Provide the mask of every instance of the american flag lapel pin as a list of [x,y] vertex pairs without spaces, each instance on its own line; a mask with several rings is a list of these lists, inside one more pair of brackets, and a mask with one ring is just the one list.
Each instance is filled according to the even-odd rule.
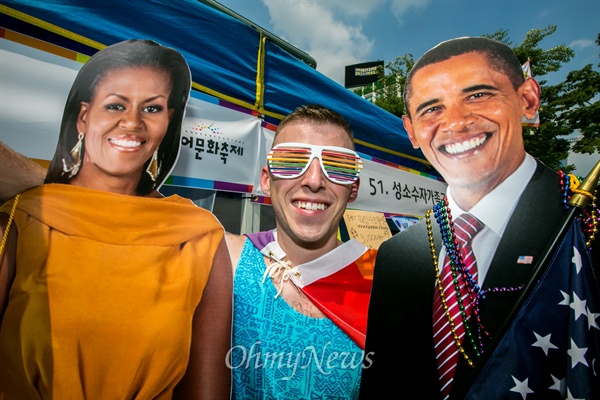
[[517,262],[517,264],[532,264],[533,262],[533,256],[519,256]]

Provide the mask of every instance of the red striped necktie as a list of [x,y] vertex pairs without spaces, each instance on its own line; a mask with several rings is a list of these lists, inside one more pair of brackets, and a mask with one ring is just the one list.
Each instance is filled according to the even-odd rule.
[[[437,289],[434,295],[433,318],[433,324],[434,340],[441,386],[442,399],[448,399],[454,374],[458,360],[459,350],[454,341],[452,330]],[[442,281],[444,297],[450,315],[455,327],[455,332],[462,343],[465,333],[465,328],[455,289],[455,282],[458,283],[465,314],[469,319],[472,311],[472,306],[467,289],[464,276],[457,276],[456,281],[453,275],[449,255],[446,254],[442,271],[440,277]],[[460,254],[466,269],[477,283],[477,263],[471,247],[471,241],[485,225],[472,215],[467,213],[459,216],[454,222],[455,235],[460,246]]]

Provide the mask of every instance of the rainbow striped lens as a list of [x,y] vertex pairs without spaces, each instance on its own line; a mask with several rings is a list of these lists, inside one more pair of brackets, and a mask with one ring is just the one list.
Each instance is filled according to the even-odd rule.
[[318,159],[320,163],[322,171],[329,180],[338,184],[351,184],[357,181],[361,170],[364,164],[356,152],[345,148],[330,146],[321,146],[298,143],[282,143],[273,147],[267,157],[267,162],[269,170],[274,177],[285,179],[291,179],[299,177],[306,171],[314,158]]

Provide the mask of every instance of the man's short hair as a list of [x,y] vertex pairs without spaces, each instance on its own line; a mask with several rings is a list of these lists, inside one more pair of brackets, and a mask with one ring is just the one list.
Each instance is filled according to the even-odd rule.
[[331,124],[342,128],[348,135],[352,142],[353,139],[353,134],[349,124],[342,115],[330,109],[318,104],[309,104],[298,107],[284,118],[279,124],[275,136],[276,137],[286,125],[294,123],[321,124]]
[[412,90],[412,78],[417,71],[429,65],[447,60],[455,56],[473,52],[480,53],[486,56],[489,64],[492,68],[508,77],[516,91],[524,82],[524,73],[520,62],[512,49],[507,45],[498,41],[482,37],[461,37],[442,42],[426,52],[415,64],[408,74],[404,91],[404,99],[407,116],[410,115],[408,103]]

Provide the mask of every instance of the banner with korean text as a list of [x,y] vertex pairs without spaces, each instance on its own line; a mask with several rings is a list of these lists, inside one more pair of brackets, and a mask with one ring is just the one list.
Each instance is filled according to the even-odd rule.
[[388,163],[383,163],[366,155],[361,154],[365,166],[361,172],[359,192],[356,202],[348,204],[348,208],[397,214],[424,216],[427,210],[442,199],[446,191],[447,184],[432,177],[419,172]]
[[178,161],[172,172],[167,184],[178,186],[249,193],[254,191],[255,179],[261,165],[259,161],[259,150],[261,134],[261,120],[252,114],[235,110],[218,104],[216,100],[210,96],[194,94],[186,109],[186,114],[182,129],[181,148]]

